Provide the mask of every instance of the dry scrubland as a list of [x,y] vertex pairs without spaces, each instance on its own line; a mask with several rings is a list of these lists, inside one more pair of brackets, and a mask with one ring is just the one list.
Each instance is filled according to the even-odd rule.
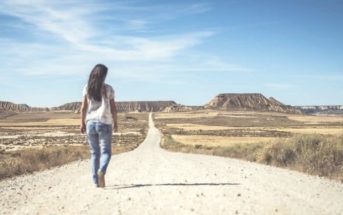
[[294,115],[275,113],[237,112],[215,111],[194,111],[196,112],[174,113],[157,113],[155,117],[156,126],[161,129],[164,135],[164,139],[161,143],[162,147],[174,151],[178,151],[190,153],[199,153],[239,158],[251,161],[288,168],[312,174],[343,181],[343,116],[318,116]]
[[[54,166],[58,166],[72,161],[86,159],[90,157],[88,144],[85,134],[80,134],[79,129],[80,118],[79,114],[68,112],[44,112],[42,113],[0,113],[0,180],[4,178],[46,169]],[[122,113],[118,115],[119,133],[115,133],[113,137],[113,154],[115,154],[131,150],[135,148],[144,140],[147,130],[148,113]]]

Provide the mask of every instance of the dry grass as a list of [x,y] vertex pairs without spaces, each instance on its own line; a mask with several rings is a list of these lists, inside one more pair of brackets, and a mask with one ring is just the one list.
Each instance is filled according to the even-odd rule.
[[176,128],[178,128],[183,129],[187,131],[192,130],[220,130],[233,129],[237,129],[237,127],[233,127],[217,126],[212,126],[197,124],[185,123],[181,123],[183,124],[166,124],[167,127]]
[[[42,112],[38,113],[18,113],[8,114],[1,119],[0,128],[0,179],[33,172],[38,171],[65,164],[69,162],[90,157],[88,145],[83,145],[87,142],[85,135],[80,135],[79,127],[80,121],[80,114],[68,112]],[[119,153],[131,150],[137,147],[144,139],[146,135],[148,124],[148,113],[119,113],[118,120],[120,135],[113,135],[113,145],[113,154]]]
[[217,115],[215,116],[200,117],[184,118],[171,118],[157,119],[156,122],[160,124],[192,124],[212,126],[231,127],[242,127],[240,128],[247,127],[277,127],[302,126],[304,123],[292,120],[289,120],[286,115],[282,116],[277,115],[275,116],[261,115],[238,117],[227,115]]
[[297,134],[315,134],[334,135],[343,135],[343,127],[320,127],[310,128],[312,127],[306,128],[282,128],[274,129],[278,131],[283,131],[292,133]]
[[5,152],[0,154],[1,159],[0,166],[0,179],[33,172],[42,170],[47,169],[51,167],[57,166],[73,161],[81,159],[81,160],[89,157],[89,151],[88,146],[81,146],[77,147],[71,146],[59,147],[53,146],[55,147],[45,147],[41,149],[32,149],[34,148],[20,150],[13,152]]
[[[343,135],[343,127],[336,127],[333,126],[329,127],[302,127],[294,128],[288,127],[290,128],[284,127],[285,128],[265,127],[244,127],[244,129],[248,130],[263,131],[278,131],[287,132],[295,134],[314,134],[335,135]],[[166,124],[167,127],[172,128],[182,129],[186,131],[206,130],[207,131],[228,130],[237,130],[242,129],[242,127],[234,127],[218,126],[214,126],[198,124],[186,123],[182,123],[178,124],[174,123],[175,124]]]
[[47,126],[76,126],[80,125],[80,119],[71,119],[67,118],[65,119],[61,118],[63,119],[49,119],[44,121],[20,122],[1,122],[0,125],[2,127],[11,127],[18,126],[22,127]]
[[235,144],[224,146],[216,146],[196,144],[185,144],[170,136],[164,136],[161,146],[166,149],[173,151],[177,151],[187,153],[197,153],[244,159],[247,160],[296,170],[315,175],[323,176],[343,182],[343,136],[306,135],[301,135],[288,139],[281,139],[267,143]]
[[167,113],[156,113],[155,115],[155,119],[167,119],[182,118],[186,119],[187,118],[196,118],[205,117],[222,116],[226,116],[236,118],[252,118],[260,116],[288,116],[290,115],[288,114],[273,112],[263,112],[243,111],[234,111],[216,110],[212,110],[208,109],[210,110],[202,110],[186,112],[181,112],[173,113],[175,112]]
[[[4,126],[0,126],[0,128],[4,128],[12,130],[19,130],[17,129],[24,130],[30,130],[28,131],[35,130],[40,130],[38,131],[45,130],[51,130],[52,128],[51,126],[47,126],[43,127],[39,126],[10,126],[7,124]],[[53,126],[53,129],[60,130],[58,129],[63,129],[63,126]]]
[[331,136],[331,137],[320,135],[300,135],[302,136],[297,136],[285,142],[283,141],[279,141],[269,146],[264,148],[258,153],[257,160],[259,162],[293,169],[316,175],[337,179],[343,182],[343,136]]
[[319,116],[301,115],[290,115],[287,117],[291,120],[307,123],[305,124],[313,124],[329,122],[343,122],[343,117],[341,116]]
[[232,112],[218,111],[214,111],[207,113],[203,111],[184,113],[178,113],[174,116],[170,113],[156,120],[156,125],[161,129],[164,134],[164,140],[161,146],[169,150],[189,153],[198,153],[238,158],[276,166],[283,167],[343,181],[343,116],[319,116],[297,115],[278,113]]
[[[90,158],[89,147],[88,145],[70,146],[72,145],[65,145],[63,146],[47,146],[40,149],[32,148],[28,148],[16,151],[4,152],[0,152],[0,180],[6,178],[42,170],[48,169],[52,167],[59,166],[73,161],[86,159]],[[112,154],[116,154],[132,150],[138,146],[138,144],[128,144],[124,145],[113,145],[112,150]]]
[[278,138],[272,137],[234,137],[220,136],[198,135],[172,135],[172,138],[176,141],[182,144],[195,146],[196,145],[201,145],[205,147],[225,147],[239,145],[245,144],[245,145],[249,144],[253,144],[260,143],[265,144],[277,139]]
[[181,118],[185,119],[190,118],[209,117],[216,116],[220,114],[218,112],[210,111],[192,111],[194,112],[189,112],[167,113],[156,113],[154,117],[156,119],[170,119]]

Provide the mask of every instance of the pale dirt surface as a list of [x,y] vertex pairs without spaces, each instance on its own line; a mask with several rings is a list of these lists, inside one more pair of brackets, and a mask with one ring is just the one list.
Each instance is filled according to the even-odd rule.
[[103,189],[93,187],[90,176],[90,161],[77,162],[50,170],[6,180],[0,182],[0,214],[141,214],[264,214],[316,214],[320,215],[331,214],[343,214],[343,184],[325,179],[283,169],[232,159],[212,156],[167,152],[159,147],[161,135],[150,120],[150,127],[146,140],[134,151],[113,156],[106,175],[107,187]]

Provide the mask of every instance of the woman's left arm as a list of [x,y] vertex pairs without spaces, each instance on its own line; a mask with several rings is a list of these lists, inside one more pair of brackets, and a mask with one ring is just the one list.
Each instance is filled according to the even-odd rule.
[[81,133],[85,133],[86,129],[86,124],[85,122],[86,116],[88,105],[88,103],[87,96],[84,96],[83,99],[81,107],[81,124],[80,129]]

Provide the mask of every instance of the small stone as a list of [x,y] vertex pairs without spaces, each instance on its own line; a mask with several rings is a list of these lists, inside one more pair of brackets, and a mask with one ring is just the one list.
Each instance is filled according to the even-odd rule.
[[236,195],[239,197],[242,195],[239,193]]

